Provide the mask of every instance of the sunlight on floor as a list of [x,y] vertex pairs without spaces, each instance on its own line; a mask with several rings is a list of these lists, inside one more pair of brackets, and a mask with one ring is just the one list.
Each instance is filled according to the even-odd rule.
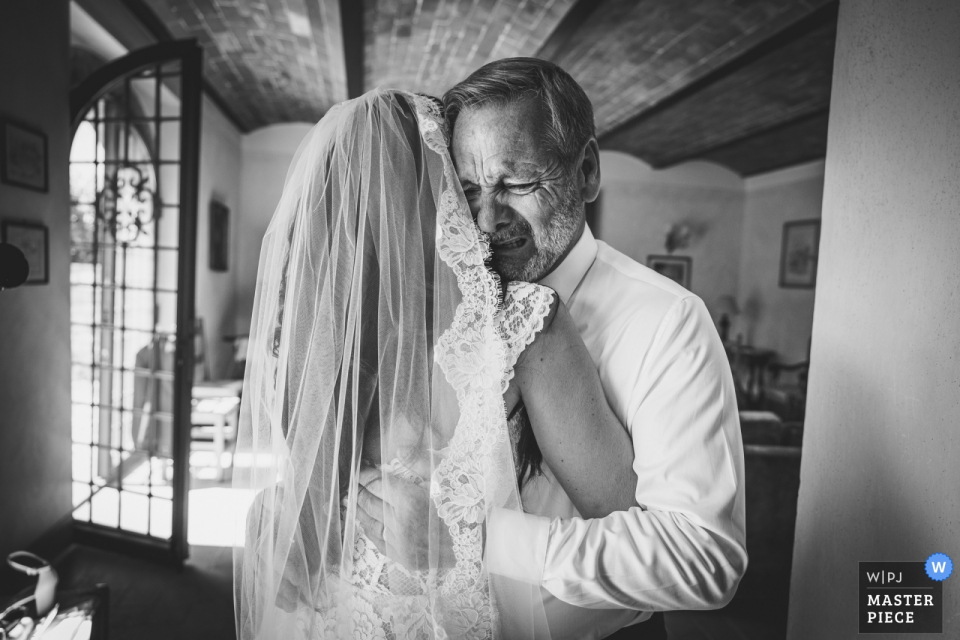
[[213,487],[192,489],[189,494],[188,542],[192,545],[215,546],[221,547],[240,546],[244,544],[245,515],[256,493],[251,490],[234,489],[227,486],[215,486]]

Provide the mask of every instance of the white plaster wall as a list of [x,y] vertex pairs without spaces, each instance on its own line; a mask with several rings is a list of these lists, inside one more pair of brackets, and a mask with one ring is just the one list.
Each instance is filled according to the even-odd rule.
[[[960,2],[937,0],[905,3],[897,0],[845,0],[840,6],[826,166],[818,292],[814,316],[812,358],[792,577],[788,639],[857,638],[857,560],[924,560],[935,551],[960,559],[960,336],[960,63]],[[943,637],[960,637],[960,592],[955,574],[944,584]]]
[[639,159],[620,152],[602,151],[600,155],[602,188],[599,212],[598,237],[643,265],[650,254],[666,254],[664,243],[667,229],[673,223],[689,222],[699,231],[688,248],[676,251],[675,255],[692,257],[691,289],[713,310],[720,295],[737,295],[739,275],[744,192],[742,179],[731,171],[712,163],[692,162],[664,170],[655,170]]
[[236,291],[236,305],[233,312],[236,333],[245,333],[249,331],[261,245],[264,234],[281,196],[287,171],[299,145],[313,125],[305,122],[273,125],[259,129],[244,136],[242,142],[240,201],[238,221]]
[[742,332],[747,343],[774,349],[786,363],[805,361],[812,328],[815,290],[782,288],[778,285],[784,222],[821,218],[824,162],[818,161],[746,179],[743,223],[742,252],[740,259],[739,301],[742,313],[735,321],[732,331]]
[[[211,379],[220,379],[228,374],[232,356],[231,345],[222,341],[224,335],[233,335],[235,330],[236,286],[239,258],[238,253],[242,134],[205,95],[202,107],[203,112],[201,134],[199,180],[196,291],[196,315],[203,318],[206,343],[206,363]],[[209,269],[209,217],[210,203],[215,200],[229,207],[228,271],[216,272]]]
[[49,284],[26,286],[0,292],[0,557],[29,544],[71,513],[69,266],[69,201],[68,162],[70,139],[68,96],[69,9],[67,0],[36,0],[32,2],[0,2],[0,113],[42,130],[48,137],[49,192],[41,193],[0,183],[0,219],[14,219],[46,224],[49,230]]

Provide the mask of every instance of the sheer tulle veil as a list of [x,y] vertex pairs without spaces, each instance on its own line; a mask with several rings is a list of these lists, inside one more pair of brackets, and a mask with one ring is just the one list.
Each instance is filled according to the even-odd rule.
[[[534,285],[511,285],[504,294],[495,275],[484,266],[490,250],[470,215],[447,150],[447,133],[435,101],[400,91],[377,90],[335,107],[309,132],[290,167],[282,197],[262,243],[234,471],[234,486],[255,491],[256,498],[245,518],[245,543],[235,551],[235,595],[239,638],[494,638],[545,637],[547,633],[539,589],[489,575],[483,564],[484,522],[492,508],[520,510],[513,455],[502,398],[517,356],[541,326],[552,297]],[[357,519],[358,486],[379,477],[387,504],[399,483],[413,483],[429,493],[425,550],[406,563],[392,561],[376,550]],[[386,544],[402,551],[408,541],[394,538]],[[386,507],[384,522],[405,516]],[[452,542],[453,556],[443,554],[444,537]]]

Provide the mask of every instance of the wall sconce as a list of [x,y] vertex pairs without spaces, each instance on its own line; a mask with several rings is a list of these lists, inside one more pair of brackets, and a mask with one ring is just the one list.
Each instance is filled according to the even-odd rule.
[[686,249],[696,242],[699,238],[704,237],[709,229],[709,224],[701,221],[693,220],[673,223],[668,226],[664,245],[667,253],[670,254],[679,249]]
[[685,223],[675,223],[670,225],[667,230],[665,241],[665,249],[669,255],[679,249],[684,249],[688,247],[690,243],[692,235],[691,224]]

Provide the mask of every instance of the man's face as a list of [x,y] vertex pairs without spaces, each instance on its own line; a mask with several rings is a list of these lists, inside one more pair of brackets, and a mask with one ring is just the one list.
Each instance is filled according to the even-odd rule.
[[507,280],[538,281],[554,268],[579,238],[583,229],[584,207],[576,167],[568,169],[543,145],[539,105],[534,100],[517,103],[466,109],[459,114],[453,134],[452,153],[461,183],[475,219],[482,230],[490,235],[494,267]]

